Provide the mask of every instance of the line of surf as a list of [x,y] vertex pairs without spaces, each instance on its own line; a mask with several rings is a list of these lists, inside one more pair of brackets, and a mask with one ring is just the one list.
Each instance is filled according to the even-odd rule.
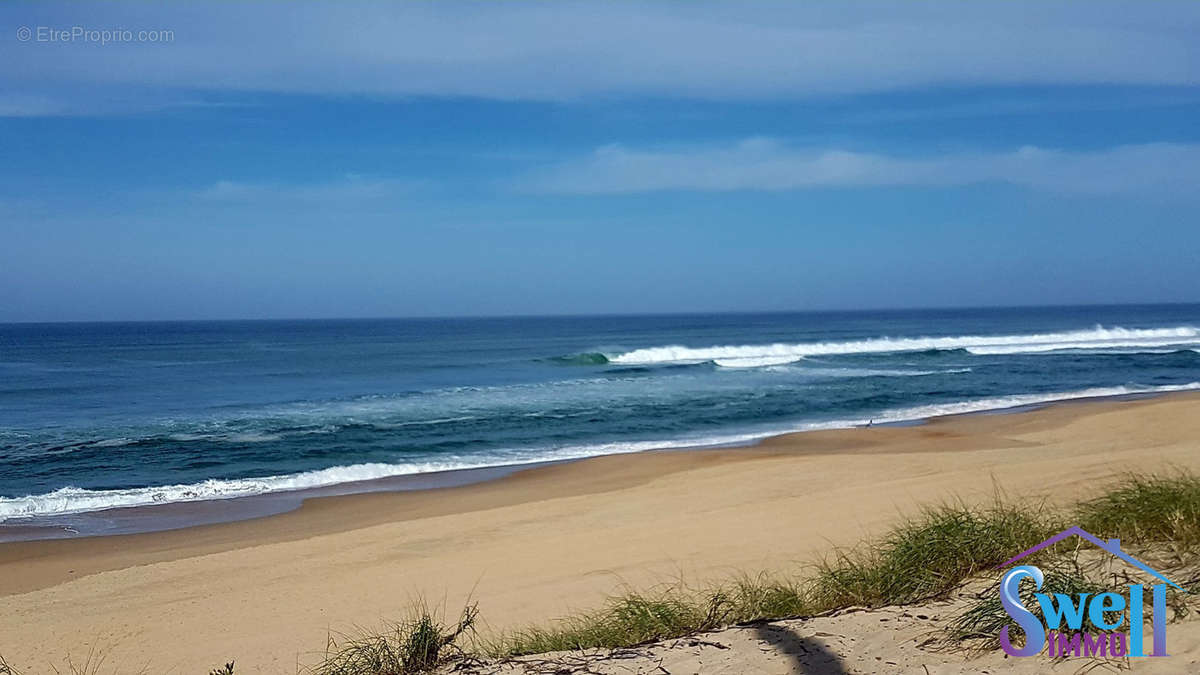
[[669,448],[726,446],[746,443],[783,433],[862,426],[872,421],[876,424],[915,421],[938,416],[998,410],[1077,399],[1200,390],[1200,381],[1180,385],[1103,387],[1064,392],[1012,395],[889,409],[863,417],[812,422],[726,435],[609,443],[520,450],[498,451],[475,460],[409,462],[396,464],[380,463],[354,464],[292,474],[234,479],[214,479],[188,484],[141,487],[117,490],[92,490],[68,486],[49,493],[10,498],[0,497],[0,523],[16,519],[63,515],[116,508],[147,506],[166,503],[217,500],[315,488],[345,483],[440,471],[521,465]]
[[1129,348],[1160,348],[1176,345],[1182,347],[1200,344],[1200,328],[1189,326],[1161,328],[1141,328],[1105,327],[1098,325],[1090,329],[1050,333],[1007,335],[977,335],[934,337],[881,337],[858,340],[693,347],[674,345],[644,348],[606,356],[607,363],[628,365],[663,365],[712,361],[721,365],[772,365],[793,362],[811,356],[819,356],[962,349],[977,354],[1006,354],[1026,352],[1034,353],[1066,349]]

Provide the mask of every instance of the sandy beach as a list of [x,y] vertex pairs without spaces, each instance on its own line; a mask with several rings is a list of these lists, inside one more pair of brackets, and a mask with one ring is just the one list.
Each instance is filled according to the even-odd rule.
[[478,602],[489,631],[541,621],[592,606],[624,584],[641,587],[678,578],[701,580],[760,570],[795,570],[836,546],[853,545],[923,504],[954,498],[985,501],[1000,491],[1013,498],[1067,502],[1087,495],[1097,484],[1132,471],[1200,470],[1200,395],[1180,394],[1145,400],[1072,402],[1024,413],[940,418],[918,426],[866,428],[784,435],[747,448],[658,452],[602,457],[526,470],[491,482],[434,490],[311,499],[296,511],[261,519],[156,533],[0,545],[0,655],[27,672],[45,672],[99,648],[113,672],[195,673],[236,658],[239,673],[291,673],[315,659],[331,633],[352,633],[400,616],[418,595],[455,610],[469,596]]

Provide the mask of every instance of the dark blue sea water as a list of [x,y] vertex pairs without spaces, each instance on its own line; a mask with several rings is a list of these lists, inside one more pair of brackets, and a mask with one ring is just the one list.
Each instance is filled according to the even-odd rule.
[[667,447],[734,444],[778,432],[905,420],[1099,395],[1200,388],[1200,305],[685,316],[0,325],[0,521],[152,503],[232,497],[453,468],[502,465]]

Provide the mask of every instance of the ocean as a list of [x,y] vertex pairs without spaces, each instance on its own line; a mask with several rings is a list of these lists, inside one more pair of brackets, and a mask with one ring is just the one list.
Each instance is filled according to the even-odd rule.
[[1173,305],[754,314],[497,318],[25,324],[0,325],[0,524],[83,522],[76,516],[108,509],[284,493],[382,478],[479,467],[500,467],[662,448],[733,446],[784,432],[918,421],[936,415],[1004,410],[1062,400],[1200,389],[1200,305]]

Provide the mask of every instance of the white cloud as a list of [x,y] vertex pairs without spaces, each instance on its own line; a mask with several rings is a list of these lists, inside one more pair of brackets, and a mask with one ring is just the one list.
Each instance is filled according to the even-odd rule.
[[254,203],[282,202],[303,205],[310,205],[369,202],[407,195],[427,185],[425,181],[386,178],[382,179],[349,175],[341,179],[322,183],[290,184],[257,183],[220,180],[197,192],[196,196],[205,201],[227,203]]
[[137,86],[166,95],[166,89],[336,94],[470,96],[504,99],[563,100],[600,96],[678,96],[714,99],[781,98],[961,85],[1063,84],[1196,85],[1200,77],[1200,3],[1109,3],[1091,0],[1086,2],[713,4],[707,3],[466,3],[316,4],[210,3],[200,7],[176,3],[90,4],[6,4],[0,8],[0,22],[11,37],[16,26],[75,26],[174,30],[174,40],[164,44],[9,43],[0,62],[0,83],[23,96],[54,96],[65,100],[42,104],[49,109],[79,107],[68,102],[106,87],[134,97]]
[[660,150],[640,150],[617,146],[600,147],[590,156],[539,171],[518,182],[519,189],[536,192],[593,194],[680,190],[722,191],[745,190],[792,190],[827,187],[876,186],[951,186],[994,182],[1021,185],[1039,189],[1073,192],[1151,192],[1194,193],[1200,169],[1200,145],[1160,143],[1121,146],[1091,152],[1071,152],[1027,146],[1010,151],[914,157],[842,150],[794,148],[772,139],[754,138],[732,145]]
[[64,114],[65,109],[62,101],[45,95],[10,93],[0,94],[0,117],[33,117],[56,116]]

